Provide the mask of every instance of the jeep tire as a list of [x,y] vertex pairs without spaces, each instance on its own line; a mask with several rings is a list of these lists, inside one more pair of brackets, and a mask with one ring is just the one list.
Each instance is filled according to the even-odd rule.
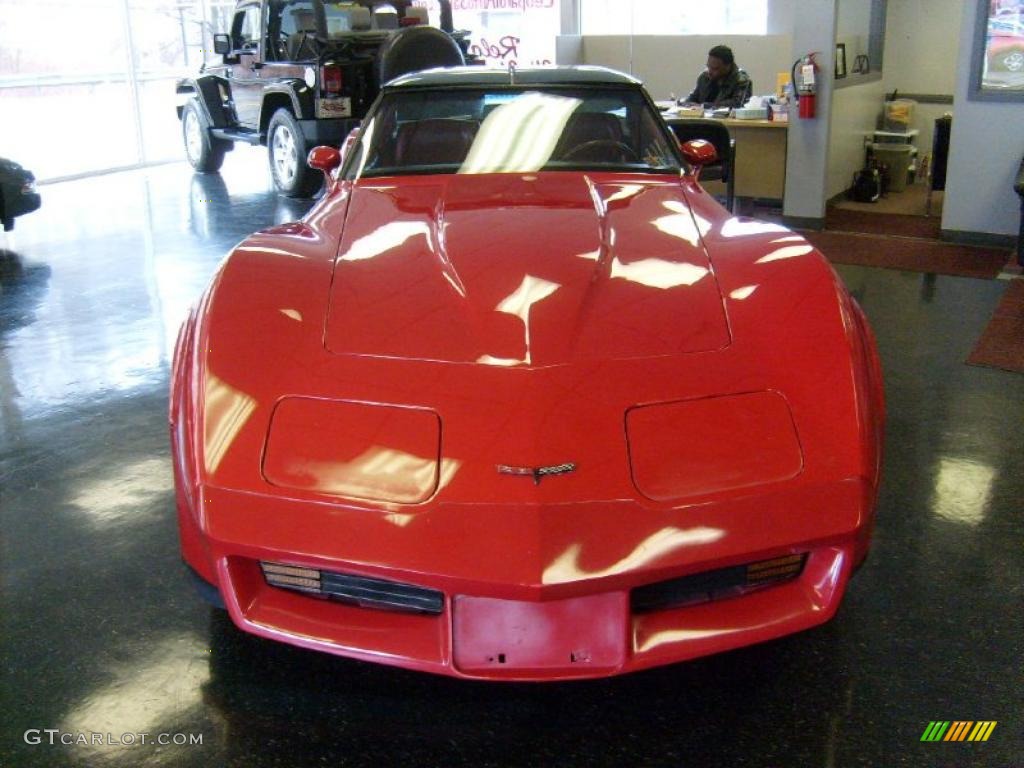
[[274,112],[268,126],[267,137],[268,157],[272,176],[277,189],[287,197],[300,198],[310,197],[319,189],[323,178],[321,172],[311,168],[306,163],[308,148],[299,124],[287,108],[281,107]]
[[209,123],[197,100],[193,97],[185,104],[182,114],[182,130],[186,155],[194,170],[201,173],[214,173],[220,170],[223,163],[225,154],[231,147],[231,142],[210,136]]

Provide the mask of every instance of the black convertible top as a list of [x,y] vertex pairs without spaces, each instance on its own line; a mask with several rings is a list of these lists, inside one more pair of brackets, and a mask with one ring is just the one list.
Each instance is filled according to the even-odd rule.
[[429,69],[405,75],[387,83],[384,90],[425,87],[528,85],[640,85],[641,81],[629,75],[605,67],[589,66],[536,67],[511,70],[498,68],[486,68],[478,66],[465,66]]

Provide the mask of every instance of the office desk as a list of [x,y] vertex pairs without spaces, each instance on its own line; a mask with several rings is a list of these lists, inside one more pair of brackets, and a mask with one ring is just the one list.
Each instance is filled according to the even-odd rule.
[[[788,127],[788,123],[765,120],[740,120],[728,118],[719,121],[728,127],[731,137],[735,142],[735,195],[739,197],[769,199],[781,201],[784,197]],[[708,181],[703,185],[713,194],[724,194],[725,184],[715,181]],[[686,120],[669,115],[664,117],[668,123]]]

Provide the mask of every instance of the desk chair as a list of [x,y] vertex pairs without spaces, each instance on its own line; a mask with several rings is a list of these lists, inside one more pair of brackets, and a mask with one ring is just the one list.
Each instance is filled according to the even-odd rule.
[[668,118],[666,122],[680,143],[695,139],[703,139],[713,143],[718,157],[718,162],[704,166],[701,172],[701,179],[724,181],[726,187],[726,207],[731,213],[735,210],[735,140],[731,138],[728,128],[721,122],[713,119],[695,118]]

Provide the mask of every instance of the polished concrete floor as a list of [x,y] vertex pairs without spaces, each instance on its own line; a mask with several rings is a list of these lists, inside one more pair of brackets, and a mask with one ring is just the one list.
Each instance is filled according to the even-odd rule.
[[[251,638],[195,598],[183,575],[177,548],[166,425],[168,363],[178,323],[229,247],[255,228],[298,217],[305,209],[268,191],[262,153],[245,149],[231,155],[222,177],[197,178],[182,164],[43,187],[44,208],[18,222],[0,259],[0,766],[418,765],[431,766],[1011,766],[1024,762],[1022,652],[1024,633],[1024,376],[963,365],[1006,283],[847,267],[839,268],[875,325],[886,372],[889,407],[888,449],[874,550],[834,621],[820,629],[717,657],[606,681],[537,686],[468,683],[365,665]],[[930,720],[995,720],[999,723],[986,743],[921,743]],[[202,745],[96,744],[142,733],[199,735]]]

